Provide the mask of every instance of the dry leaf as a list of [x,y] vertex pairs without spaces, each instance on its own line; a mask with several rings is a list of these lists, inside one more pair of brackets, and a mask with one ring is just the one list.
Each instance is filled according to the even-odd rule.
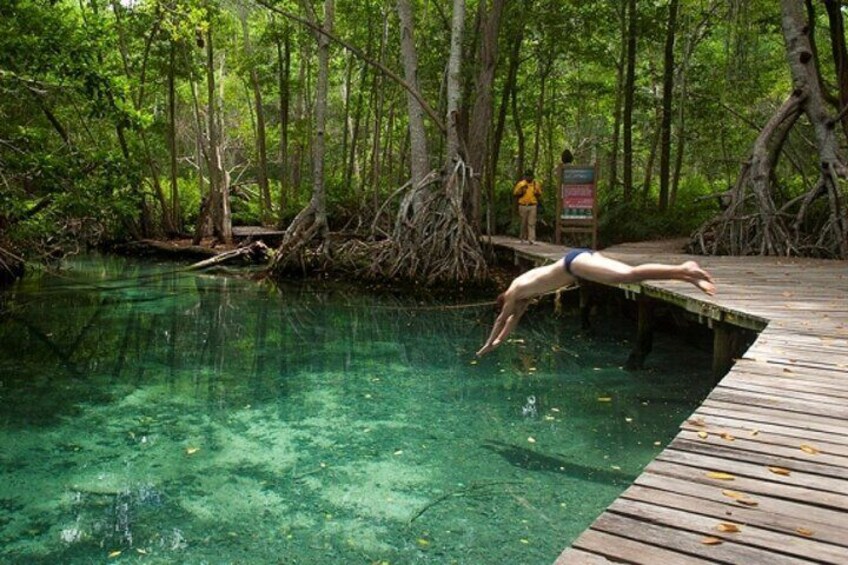
[[752,430],[751,433],[752,436],[756,436],[759,435],[760,432],[759,429],[754,429],[756,430]]
[[807,537],[811,537],[815,534],[814,533],[813,531],[806,528],[800,527],[796,529],[796,532],[801,535]]
[[110,558],[114,558],[120,556],[122,553],[123,552],[119,550],[109,553],[108,556]]
[[723,495],[733,499],[741,499],[747,496],[743,493],[731,490],[722,490]]
[[785,468],[774,466],[768,466],[769,471],[773,472],[772,473],[784,476],[788,476],[791,474],[790,470]]
[[716,527],[717,530],[724,533],[737,533],[741,531],[740,527],[738,525],[730,523],[719,523]]
[[198,452],[201,449],[198,447],[189,447],[185,449],[187,455],[192,455]]
[[735,440],[734,436],[727,432],[721,432],[720,437],[726,440],[731,442]]
[[713,479],[730,481],[735,479],[735,476],[727,473],[721,472],[706,472],[706,476]]
[[752,507],[756,507],[759,503],[755,500],[748,498],[741,498],[736,500],[737,503],[747,506]]
[[687,423],[693,426],[698,427],[705,427],[706,425],[703,419],[699,418],[697,419],[691,419],[687,420]]
[[527,440],[530,443],[536,443],[536,442],[535,438],[531,437],[528,437]]
[[698,436],[702,439],[707,439],[709,434],[707,432],[703,431],[699,431],[698,434]]
[[597,400],[599,402],[611,402],[612,398],[607,396],[603,396],[605,397],[598,397]]
[[788,368],[784,368],[783,371],[785,373],[793,373],[793,371],[792,370]]
[[710,536],[711,537],[706,537],[701,540],[701,544],[708,545],[718,545],[724,542],[719,538]]
[[810,445],[806,444],[802,444],[801,446],[800,444],[800,449],[806,453],[814,455],[819,453],[818,449]]

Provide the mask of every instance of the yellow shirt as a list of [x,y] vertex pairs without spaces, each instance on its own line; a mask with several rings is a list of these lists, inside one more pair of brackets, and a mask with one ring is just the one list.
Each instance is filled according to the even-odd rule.
[[520,196],[517,204],[524,206],[531,206],[539,204],[537,198],[542,194],[540,182],[536,180],[528,181],[522,178],[515,186],[513,192],[513,196]]

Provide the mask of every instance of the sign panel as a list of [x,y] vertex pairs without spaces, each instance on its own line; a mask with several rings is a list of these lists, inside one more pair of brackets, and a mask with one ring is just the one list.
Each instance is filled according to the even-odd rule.
[[573,219],[592,220],[594,215],[596,191],[595,166],[567,166],[562,168],[561,191],[562,202],[561,213],[561,219]]

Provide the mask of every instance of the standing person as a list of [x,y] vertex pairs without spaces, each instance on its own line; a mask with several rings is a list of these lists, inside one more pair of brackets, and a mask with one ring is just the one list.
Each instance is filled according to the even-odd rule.
[[648,280],[678,280],[688,282],[709,295],[713,295],[716,289],[712,276],[694,261],[689,261],[676,265],[654,263],[631,266],[603,255],[590,249],[578,248],[569,251],[561,261],[531,269],[514,279],[507,290],[498,297],[497,301],[501,309],[488,338],[476,355],[481,356],[498,347],[517,325],[532,298],[572,284],[582,279],[608,284],[633,283]]
[[532,169],[528,169],[522,178],[515,186],[513,190],[513,195],[518,197],[519,213],[521,222],[520,235],[520,239],[522,242],[526,241],[530,244],[534,244],[536,240],[536,223],[538,200],[542,193],[540,181],[534,180],[534,173]]
[[557,164],[556,169],[556,177],[557,185],[561,184],[563,179],[562,180],[563,172],[564,168],[572,163],[574,159],[573,153],[569,149],[565,148],[561,155],[561,161]]

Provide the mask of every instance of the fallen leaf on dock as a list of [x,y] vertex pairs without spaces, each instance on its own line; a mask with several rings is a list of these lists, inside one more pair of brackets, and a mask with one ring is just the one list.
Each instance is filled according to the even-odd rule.
[[784,476],[788,476],[792,473],[791,472],[790,470],[785,468],[774,466],[768,466],[769,471],[773,472],[772,473]]
[[706,475],[709,478],[720,480],[724,480],[728,481],[735,480],[735,476],[727,473],[721,472],[707,472]]
[[814,533],[813,531],[806,528],[800,527],[796,529],[796,532],[801,535],[807,537],[811,537],[815,534]]
[[711,537],[706,537],[701,540],[701,544],[708,545],[718,545],[724,542],[719,538],[710,536]]
[[693,426],[698,427],[703,427],[707,426],[703,419],[699,418],[697,419],[691,419],[687,420],[687,423]]
[[752,507],[756,507],[759,503],[755,500],[748,498],[741,498],[736,500],[737,503],[747,506]]
[[802,444],[801,446],[800,444],[800,449],[806,453],[810,454],[815,455],[819,453],[818,449],[810,445],[806,444]]
[[703,431],[699,431],[698,434],[698,436],[702,439],[707,439],[709,435],[707,432]]
[[718,531],[726,533],[737,533],[741,531],[740,527],[738,525],[730,523],[720,523],[715,527]]
[[725,489],[727,490],[722,490],[722,494],[727,497],[734,499],[740,499],[745,497],[746,495],[743,493],[737,491],[729,490]]
[[734,436],[727,432],[722,432],[720,435],[721,438],[731,442],[735,440]]
[[752,436],[756,436],[759,435],[760,432],[759,429],[754,429],[756,430],[752,430],[751,433]]

